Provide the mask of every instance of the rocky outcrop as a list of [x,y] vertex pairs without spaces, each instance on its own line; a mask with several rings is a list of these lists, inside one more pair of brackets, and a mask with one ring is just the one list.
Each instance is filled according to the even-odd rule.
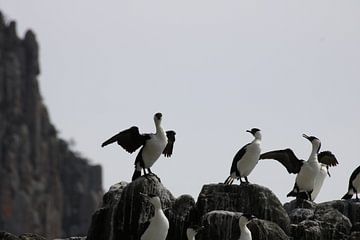
[[292,221],[291,230],[291,235],[294,239],[305,240],[319,239],[336,240],[348,239],[350,235],[353,237],[359,235],[360,218],[359,214],[360,206],[360,202],[353,200],[336,200],[317,204],[304,200],[298,199],[284,205]]
[[267,188],[254,184],[231,185],[217,184],[204,185],[196,202],[190,195],[183,195],[176,199],[172,195],[158,180],[156,176],[143,176],[135,181],[128,184],[124,182],[115,185],[104,196],[103,206],[94,215],[87,239],[110,240],[126,239],[125,240],[139,239],[143,223],[151,217],[152,213],[151,207],[140,196],[140,192],[157,194],[161,196],[163,208],[170,223],[170,227],[167,240],[181,240],[186,239],[186,229],[190,226],[204,226],[203,230],[197,235],[196,239],[217,240],[238,239],[240,234],[239,223],[239,218],[243,212],[251,213],[257,217],[248,224],[254,240],[286,240],[290,239],[297,240],[331,240],[360,239],[359,219],[359,212],[360,202],[339,200],[317,204],[302,199],[291,201],[283,206],[272,192]]
[[204,216],[207,213],[214,210],[224,210],[234,212],[245,212],[250,213],[261,219],[272,221],[279,225],[285,232],[289,232],[290,226],[290,220],[286,212],[278,198],[267,188],[254,184],[229,185],[219,184],[212,184],[208,185],[204,185],[199,195],[197,203],[197,207],[200,216]]
[[97,208],[102,195],[101,166],[91,166],[86,159],[71,151],[66,141],[59,139],[55,128],[50,121],[47,110],[40,95],[37,77],[40,72],[40,66],[38,56],[39,49],[35,35],[32,31],[28,31],[23,39],[17,38],[15,21],[6,24],[0,12],[0,177],[0,229],[16,234],[27,232],[40,233],[48,238],[86,234],[93,211]]
[[[265,188],[254,184],[229,186],[222,184],[205,185],[200,194],[197,203],[190,195],[183,195],[175,199],[171,193],[161,184],[156,176],[152,175],[148,176],[143,176],[128,184],[123,182],[113,186],[104,196],[103,206],[94,214],[92,224],[89,231],[87,240],[113,240],[117,239],[128,240],[139,239],[141,230],[145,222],[149,220],[152,214],[152,207],[141,197],[140,192],[160,195],[165,213],[169,221],[170,225],[167,239],[176,240],[186,239],[186,231],[187,227],[196,225],[205,227],[203,231],[197,235],[197,239],[235,239],[239,237],[240,231],[238,225],[238,219],[242,212],[250,212],[257,215],[259,219],[253,221],[249,224],[249,228],[253,231],[254,239],[282,240],[289,239],[283,229],[277,225],[278,222],[286,231],[290,229],[290,222],[289,218],[280,202],[271,191]],[[250,204],[250,199],[245,197],[246,194],[252,194],[258,200]],[[276,222],[262,220],[267,218]]]

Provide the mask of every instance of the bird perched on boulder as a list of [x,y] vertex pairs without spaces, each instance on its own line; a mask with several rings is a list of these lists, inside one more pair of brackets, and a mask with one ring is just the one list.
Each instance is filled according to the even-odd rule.
[[102,143],[102,147],[115,142],[126,150],[127,152],[132,153],[141,147],[141,148],[135,160],[135,170],[131,180],[134,180],[141,176],[141,170],[143,169],[145,175],[148,169],[148,173],[152,173],[150,169],[162,153],[167,157],[171,156],[173,151],[173,147],[175,140],[175,131],[168,131],[165,133],[161,125],[162,117],[162,113],[156,113],[154,116],[154,120],[156,129],[156,133],[140,134],[138,127],[134,126],[130,128],[120,132],[109,139]]
[[230,176],[226,179],[224,183],[231,185],[235,179],[240,179],[240,183],[243,183],[242,178],[245,178],[245,182],[249,184],[248,178],[247,178],[254,168],[258,162],[260,156],[261,150],[260,146],[262,137],[260,129],[256,128],[252,128],[251,130],[246,130],[254,136],[254,140],[252,142],[247,144],[240,149],[236,154],[233,159],[232,165],[230,171]]
[[140,193],[143,197],[153,205],[154,209],[154,215],[153,217],[149,219],[149,221],[145,223],[143,232],[141,235],[140,240],[165,240],[167,236],[169,227],[169,223],[167,218],[164,213],[161,207],[161,201],[159,197],[153,194],[148,195],[146,194]]
[[[260,155],[260,159],[274,159],[280,162],[284,166],[285,166],[289,173],[297,174],[293,190],[286,195],[289,196],[293,196],[311,200],[314,200],[320,190],[325,177],[328,172],[328,166],[336,166],[338,162],[335,156],[330,151],[326,151],[319,153],[321,143],[319,139],[313,136],[308,136],[305,134],[302,136],[307,139],[311,142],[312,146],[312,150],[309,157],[307,161],[302,160],[297,158],[293,151],[291,149],[277,150],[264,153]],[[324,164],[326,169],[325,176],[323,168]]]
[[356,168],[351,175],[349,181],[348,192],[341,198],[344,199],[351,199],[354,194],[355,194],[357,202],[358,200],[359,202],[358,194],[360,190],[360,166]]
[[240,234],[239,240],[252,240],[252,236],[251,232],[247,226],[247,225],[251,220],[255,218],[256,217],[250,214],[245,213],[241,215],[239,220]]

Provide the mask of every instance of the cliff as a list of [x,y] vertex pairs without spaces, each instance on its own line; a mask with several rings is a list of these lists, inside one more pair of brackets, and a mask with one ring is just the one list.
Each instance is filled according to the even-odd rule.
[[97,208],[102,195],[101,166],[91,166],[85,158],[80,157],[69,149],[67,142],[58,138],[56,130],[49,118],[47,110],[40,95],[37,77],[40,72],[38,55],[39,49],[34,32],[28,31],[23,39],[19,39],[16,33],[16,22],[5,23],[0,12],[0,180],[0,229],[16,234],[27,232],[33,232],[43,235],[48,238],[86,234],[93,211]]

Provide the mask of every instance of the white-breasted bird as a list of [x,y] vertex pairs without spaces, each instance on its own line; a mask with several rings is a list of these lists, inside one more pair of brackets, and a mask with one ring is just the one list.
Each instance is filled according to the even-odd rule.
[[165,240],[167,236],[169,227],[169,222],[163,211],[161,207],[161,201],[159,197],[155,195],[151,194],[149,195],[141,193],[140,194],[152,204],[154,208],[154,215],[153,217],[149,219],[149,221],[145,223],[144,230],[140,238],[142,240]]
[[348,192],[341,198],[344,199],[351,199],[354,194],[355,194],[357,202],[359,199],[358,194],[360,191],[360,166],[356,168],[351,175],[349,181]]
[[161,113],[156,113],[154,116],[154,120],[156,129],[156,133],[140,134],[138,127],[134,126],[119,133],[102,143],[102,147],[115,142],[126,150],[127,152],[132,153],[141,147],[141,148],[135,160],[135,170],[131,180],[134,180],[141,176],[141,170],[143,169],[145,175],[146,173],[145,169],[148,170],[148,173],[152,173],[150,169],[162,153],[167,157],[171,156],[173,151],[173,147],[175,140],[175,131],[167,131],[166,134],[161,125],[162,115]]
[[250,214],[245,213],[241,215],[239,220],[240,234],[239,240],[252,240],[252,236],[251,232],[247,226],[247,225],[251,220],[255,218],[254,216]]
[[236,154],[233,159],[232,165],[230,171],[230,176],[225,180],[224,184],[232,184],[235,179],[240,179],[241,184],[243,182],[241,178],[245,178],[245,182],[248,183],[248,178],[247,178],[258,162],[260,156],[261,150],[260,146],[262,138],[260,129],[256,128],[251,129],[246,131],[250,133],[255,137],[252,142],[247,144],[240,149]]
[[[324,180],[323,171],[321,169],[323,164],[327,166],[336,166],[338,163],[334,155],[330,151],[326,151],[319,153],[321,143],[319,139],[313,136],[308,136],[305,134],[302,136],[307,139],[311,142],[312,146],[312,150],[309,157],[307,161],[302,160],[297,158],[293,151],[291,149],[277,150],[264,153],[260,155],[260,159],[274,159],[278,161],[285,166],[289,173],[297,174],[293,190],[286,195],[289,196],[293,196],[307,199],[312,200],[316,197],[321,187]],[[314,195],[312,196],[313,191]]]

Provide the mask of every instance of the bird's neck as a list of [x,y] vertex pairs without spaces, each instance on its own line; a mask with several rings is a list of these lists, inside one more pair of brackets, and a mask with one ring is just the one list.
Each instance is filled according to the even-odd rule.
[[155,208],[154,215],[156,216],[160,216],[164,215],[163,210],[162,212],[162,208]]
[[312,150],[308,161],[313,162],[318,162],[318,158],[317,157],[319,149],[319,146],[315,144],[312,145]]
[[240,236],[240,240],[251,240],[251,232],[248,228],[247,225],[240,225],[241,234]]
[[159,134],[161,134],[165,135],[164,131],[161,125],[160,120],[159,122],[155,122],[156,132],[157,136]]
[[257,142],[260,143],[262,139],[262,137],[260,133],[255,135],[255,140],[254,138],[253,143]]

